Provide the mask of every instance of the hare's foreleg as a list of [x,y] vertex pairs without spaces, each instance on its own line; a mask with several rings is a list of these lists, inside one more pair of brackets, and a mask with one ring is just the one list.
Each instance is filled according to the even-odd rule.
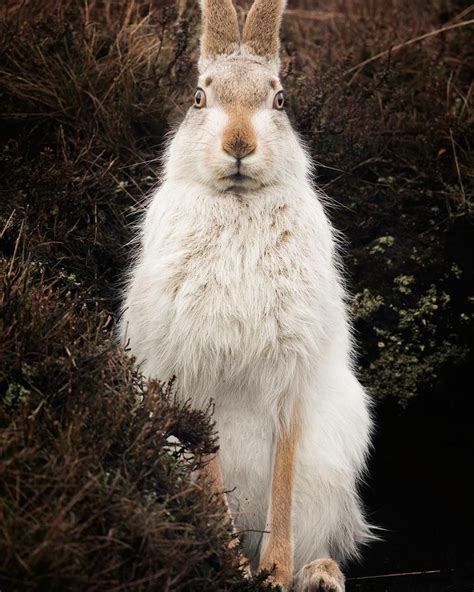
[[269,534],[262,551],[259,568],[271,570],[275,566],[273,580],[285,590],[289,590],[293,583],[295,592],[345,592],[344,577],[335,561],[331,559],[319,559],[304,566],[293,580],[294,564],[293,519],[292,512],[294,488],[295,464],[298,443],[300,438],[300,432],[298,423],[294,422],[291,428],[278,435],[275,453],[268,524]]
[[[226,522],[231,526],[234,536],[229,544],[229,549],[235,549],[239,544],[239,539],[235,533],[235,528],[233,519],[228,502],[226,493],[219,459],[217,454],[213,454],[206,458],[200,473],[200,479],[210,490],[226,508]],[[246,577],[251,575],[247,560],[241,552],[237,550],[237,556],[239,565]]]
[[293,579],[294,559],[292,515],[292,504],[294,477],[294,468],[298,431],[297,425],[293,424],[290,428],[279,434],[277,439],[274,462],[268,525],[269,533],[265,546],[262,550],[259,568],[271,570],[275,565],[273,580],[285,590],[289,588]]
[[219,459],[217,454],[213,454],[204,458],[203,466],[202,466],[200,474],[200,480],[225,507],[227,511],[226,516],[230,524],[233,524],[233,522],[228,503],[225,491],[222,473]]

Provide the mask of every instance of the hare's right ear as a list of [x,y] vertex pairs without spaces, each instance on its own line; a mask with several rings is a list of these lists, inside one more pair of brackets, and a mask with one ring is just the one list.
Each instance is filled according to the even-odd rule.
[[282,16],[286,6],[286,0],[254,0],[253,4],[248,14],[243,30],[242,41],[245,47],[252,53],[266,60],[275,66],[278,71],[279,67],[279,52],[280,42],[279,38]]
[[199,67],[202,72],[211,61],[222,55],[229,55],[238,49],[240,45],[240,34],[237,15],[232,0],[200,0],[202,15],[202,23],[201,54],[199,62]]

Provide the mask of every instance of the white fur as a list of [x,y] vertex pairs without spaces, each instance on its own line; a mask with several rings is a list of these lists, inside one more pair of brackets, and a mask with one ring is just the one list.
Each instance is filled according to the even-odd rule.
[[[321,197],[311,186],[309,158],[284,114],[271,109],[272,95],[251,115],[258,139],[257,151],[242,161],[253,180],[245,187],[229,188],[221,178],[233,165],[233,159],[221,149],[220,139],[229,115],[208,90],[208,107],[197,113],[192,108],[168,148],[164,181],[150,201],[141,231],[141,245],[126,292],[121,333],[146,375],[165,380],[176,374],[179,395],[201,408],[213,398],[220,445],[219,457],[238,531],[246,531],[244,545],[250,558],[257,559],[269,505],[275,437],[281,426],[288,423],[296,405],[302,417],[302,432],[297,454],[294,508],[295,570],[311,560],[331,555],[341,559],[356,554],[357,545],[370,537],[357,496],[357,482],[363,470],[369,443],[370,421],[367,398],[353,371],[351,334],[337,260],[335,238],[323,208]],[[239,56],[232,57],[215,62],[207,71],[215,77],[231,75]],[[258,84],[273,73],[255,62],[243,65]]]

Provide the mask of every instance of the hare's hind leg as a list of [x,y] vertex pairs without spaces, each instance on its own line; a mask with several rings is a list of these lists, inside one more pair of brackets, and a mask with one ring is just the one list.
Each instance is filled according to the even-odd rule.
[[294,592],[344,592],[345,588],[345,579],[336,562],[331,559],[318,559],[304,566],[297,574],[295,580]]
[[314,592],[319,591],[342,592],[344,588],[344,578],[336,562],[332,558],[343,560],[356,556],[359,545],[372,539],[370,528],[365,520],[357,490],[358,479],[364,467],[369,443],[370,419],[366,395],[350,369],[346,367],[322,368],[317,382],[314,386],[314,396],[306,398],[302,412],[303,422],[296,465],[294,506],[295,564],[296,569],[295,592]]

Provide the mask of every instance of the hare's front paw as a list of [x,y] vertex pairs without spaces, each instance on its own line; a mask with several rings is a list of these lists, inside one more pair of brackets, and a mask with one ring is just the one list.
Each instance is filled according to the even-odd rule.
[[272,566],[269,564],[265,566],[260,565],[260,569],[272,570],[274,572],[266,577],[266,582],[276,587],[280,588],[281,592],[289,592],[291,588],[292,579],[291,570],[278,568],[274,563]]
[[330,559],[320,559],[312,562],[303,567],[298,573],[295,578],[294,588],[294,592],[345,592],[345,579],[336,562]]

